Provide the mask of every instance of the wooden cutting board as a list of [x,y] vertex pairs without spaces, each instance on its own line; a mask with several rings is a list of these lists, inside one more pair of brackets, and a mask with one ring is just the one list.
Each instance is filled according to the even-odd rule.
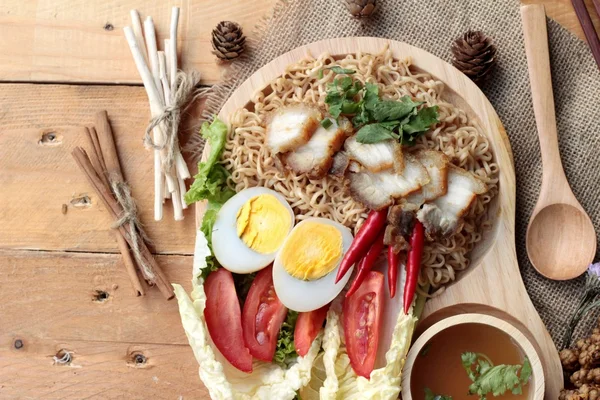
[[[534,344],[542,362],[546,380],[545,399],[557,399],[563,384],[563,374],[556,348],[527,293],[521,277],[515,250],[515,205],[516,185],[512,154],[509,141],[503,126],[491,104],[482,92],[472,81],[449,64],[427,52],[404,43],[385,39],[364,37],[329,39],[302,46],[278,57],[258,70],[235,91],[222,108],[219,117],[226,122],[232,112],[247,105],[254,93],[265,88],[269,82],[284,72],[287,65],[297,62],[308,54],[315,56],[327,52],[335,56],[341,56],[358,51],[379,53],[387,44],[397,58],[412,57],[414,67],[429,73],[446,84],[445,99],[466,111],[470,118],[478,122],[490,140],[499,170],[499,194],[491,204],[489,212],[495,217],[492,229],[484,235],[484,240],[476,246],[471,257],[473,262],[468,270],[458,275],[457,281],[450,285],[443,294],[428,301],[414,337],[417,337],[428,327],[445,317],[468,312],[478,312],[496,316],[510,322],[523,332]],[[201,217],[204,207],[201,203],[197,208],[197,218]]]

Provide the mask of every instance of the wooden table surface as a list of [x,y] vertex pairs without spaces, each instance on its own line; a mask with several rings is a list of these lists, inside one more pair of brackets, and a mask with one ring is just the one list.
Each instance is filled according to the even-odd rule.
[[[194,215],[189,209],[183,222],[173,222],[170,206],[166,207],[164,220],[158,224],[152,219],[153,183],[152,155],[142,147],[141,135],[149,117],[147,99],[120,28],[129,24],[129,10],[135,8],[154,18],[160,36],[167,28],[171,4],[181,6],[180,32],[183,67],[201,70],[206,84],[217,83],[224,67],[210,54],[210,31],[221,20],[238,21],[249,34],[258,20],[270,13],[276,0],[230,0],[226,2],[203,0],[174,1],[170,4],[146,0],[4,0],[0,9],[0,197],[0,399],[203,399],[209,396],[198,378],[197,365],[180,323],[176,301],[165,302],[157,290],[149,290],[145,298],[134,298],[110,225],[110,217],[70,156],[73,147],[85,144],[83,127],[92,123],[95,111],[106,109],[112,122],[126,179],[130,182],[148,233],[154,241],[157,258],[170,279],[189,288],[194,237]],[[525,0],[529,3],[545,3],[548,14],[580,37],[584,37],[569,0]],[[66,350],[73,355],[69,365],[54,362],[54,356],[62,356]],[[195,119],[190,117],[187,130],[192,133]]]

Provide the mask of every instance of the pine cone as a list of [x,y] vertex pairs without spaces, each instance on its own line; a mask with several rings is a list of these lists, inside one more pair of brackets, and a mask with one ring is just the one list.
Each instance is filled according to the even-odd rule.
[[480,31],[468,31],[454,42],[451,50],[454,57],[452,64],[471,79],[476,82],[482,79],[492,69],[495,64],[496,47],[492,44],[492,40]]
[[231,60],[237,58],[245,49],[245,39],[241,26],[234,22],[228,21],[221,21],[212,32],[212,41],[213,53],[219,58],[223,60]]
[[357,18],[364,18],[368,17],[375,11],[376,7],[376,0],[345,0],[346,7],[353,16]]

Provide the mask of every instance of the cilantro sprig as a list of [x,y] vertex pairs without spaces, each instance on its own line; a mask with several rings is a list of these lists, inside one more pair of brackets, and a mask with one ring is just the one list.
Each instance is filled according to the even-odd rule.
[[429,388],[424,388],[425,394],[425,400],[453,400],[452,396],[451,396],[436,394]]
[[461,355],[461,362],[470,379],[473,383],[469,387],[469,394],[479,396],[480,400],[486,400],[488,395],[498,396],[503,394],[510,390],[514,394],[521,394],[523,386],[527,384],[532,374],[532,369],[528,357],[524,359],[523,365],[494,365],[488,357],[480,353],[466,352]]
[[329,111],[332,117],[336,119],[342,115],[352,117],[352,123],[358,130],[356,140],[361,143],[371,144],[391,139],[397,140],[406,145],[413,145],[417,138],[439,122],[437,106],[430,107],[423,105],[423,102],[415,101],[409,96],[405,96],[397,100],[382,100],[379,96],[379,89],[377,85],[369,82],[363,83],[357,80],[353,80],[349,75],[335,80],[327,85],[327,91],[325,103],[329,105]]

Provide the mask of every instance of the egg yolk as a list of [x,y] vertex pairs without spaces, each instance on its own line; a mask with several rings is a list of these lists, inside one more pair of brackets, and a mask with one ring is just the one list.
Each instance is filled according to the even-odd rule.
[[263,254],[271,254],[279,249],[286,237],[290,229],[292,222],[288,209],[274,196],[270,194],[262,194],[249,199],[238,211],[236,219],[237,234],[248,247],[257,252]]
[[281,252],[280,258],[283,266],[287,273],[298,279],[307,280],[316,280],[328,274],[336,268],[342,256],[342,234],[337,228],[331,225],[315,222],[311,222],[307,221],[297,227],[288,238]]

